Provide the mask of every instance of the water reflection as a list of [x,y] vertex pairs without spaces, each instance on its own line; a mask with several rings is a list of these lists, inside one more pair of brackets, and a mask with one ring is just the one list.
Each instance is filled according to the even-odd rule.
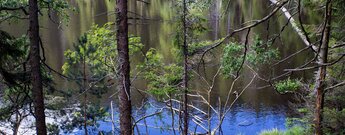
[[[263,129],[269,129],[276,128],[282,130],[286,129],[285,124],[286,114],[287,108],[283,106],[277,104],[270,107],[262,104],[259,105],[260,111],[256,111],[252,106],[244,103],[240,103],[235,106],[225,119],[220,131],[227,135],[235,135],[239,134],[244,135],[250,135],[257,134]],[[135,128],[135,134],[144,134],[148,133],[153,135],[164,134],[164,135],[173,134],[171,123],[171,114],[167,112],[163,112],[159,117],[147,117],[146,121],[142,121],[138,123],[138,128]],[[110,122],[100,122],[100,129],[106,132],[110,132],[112,127]],[[142,115],[137,115],[137,119],[145,115],[155,113],[157,110],[154,108],[148,108],[140,113],[137,113]],[[205,131],[194,123],[191,122],[190,129],[197,133],[205,133]],[[83,131],[75,131],[74,134],[83,134]],[[213,123],[217,123],[218,119],[214,118],[212,120]],[[118,119],[118,115],[115,115],[115,119]],[[214,128],[216,125],[214,124],[210,127]],[[119,123],[115,123],[118,128]],[[175,128],[178,127],[176,123]]]
[[[266,84],[256,79],[253,84],[245,91],[226,118],[222,127],[224,134],[251,134],[256,133],[263,129],[277,128],[281,129],[285,129],[285,120],[288,110],[288,101],[292,99],[286,95],[285,96],[277,94],[272,88],[256,89]],[[73,0],[69,3],[76,8],[77,12],[71,12],[69,23],[65,26],[60,26],[52,22],[47,18],[41,16],[41,30],[48,64],[59,72],[64,61],[63,52],[67,49],[71,49],[73,45],[77,40],[80,35],[88,30],[92,24],[102,25],[107,22],[115,20],[114,13],[115,0]],[[149,4],[142,2],[132,0],[129,7],[130,25],[130,34],[140,36],[144,45],[146,50],[151,47],[155,48],[162,53],[167,64],[175,61],[171,53],[173,46],[173,35],[175,32],[171,20],[172,16],[172,2],[163,0],[151,0]],[[242,0],[232,1],[228,12],[224,12],[224,10],[228,1],[214,0],[209,12],[209,26],[210,32],[202,37],[207,40],[214,40],[222,37],[229,33],[233,30],[242,27],[245,22],[254,19],[259,19],[268,14],[270,10],[266,10],[269,5],[267,0],[260,0],[246,1]],[[291,35],[292,31],[289,26],[282,35],[281,42],[276,42],[276,46],[280,48],[283,57],[298,49],[299,40],[296,35]],[[211,102],[214,106],[218,106],[218,96],[224,104],[230,87],[231,81],[222,77],[217,77],[216,82],[215,90],[212,94],[212,98]],[[263,38],[270,34],[279,32],[285,21],[276,17],[275,19],[254,29],[253,32]],[[282,69],[288,67],[294,67],[304,61],[298,61],[298,59],[291,59],[290,63],[271,68],[264,67],[258,71],[265,77],[272,75],[278,75],[282,73]],[[4,29],[17,36],[25,32],[17,26],[27,27],[24,23],[16,24],[16,28],[8,24],[0,28]],[[245,69],[244,74],[235,88],[240,89],[249,82],[253,76],[249,69]],[[146,122],[158,126],[164,122],[170,125],[171,119],[169,113],[165,112],[162,122],[156,118],[148,118]],[[149,100],[133,90],[133,103],[134,108],[140,107],[143,100]],[[207,78],[212,78],[217,71],[217,67],[207,67],[202,74]],[[70,87],[68,82],[62,79],[58,79],[58,88],[65,89]],[[196,78],[192,83],[194,89],[206,89]],[[111,130],[110,124],[105,122],[100,122],[102,130]],[[141,80],[134,82],[135,87],[145,88],[145,82]],[[161,129],[150,128],[148,130],[150,134],[161,134]],[[240,33],[235,35],[236,39],[243,42],[246,33]],[[142,61],[143,57],[135,56],[132,60],[132,64]],[[104,105],[108,105],[110,100],[116,100],[116,95],[111,99],[104,98],[102,102]],[[148,115],[156,110],[147,107],[147,110],[139,110]],[[145,132],[145,127],[141,126],[140,132]],[[54,19],[59,20],[56,14],[52,14]],[[200,105],[199,106],[206,110],[206,106]],[[197,131],[202,132],[201,128],[197,128]],[[172,132],[167,131],[163,134],[169,134]],[[223,12],[225,16],[221,17]],[[269,29],[266,28],[269,24]]]

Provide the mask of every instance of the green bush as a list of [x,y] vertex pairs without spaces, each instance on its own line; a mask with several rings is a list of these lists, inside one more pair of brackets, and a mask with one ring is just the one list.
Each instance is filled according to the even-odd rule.
[[325,109],[324,107],[324,129],[326,133],[339,134],[345,134],[345,120],[344,122],[345,116],[345,109],[343,109],[339,110],[334,108],[330,108],[326,107]]
[[282,94],[288,93],[290,92],[294,92],[298,90],[301,86],[302,84],[299,80],[295,79],[292,79],[288,78],[288,79],[280,81],[274,84],[274,86],[277,91],[278,92]]
[[305,135],[306,134],[304,129],[300,126],[294,126],[285,131],[284,135]]

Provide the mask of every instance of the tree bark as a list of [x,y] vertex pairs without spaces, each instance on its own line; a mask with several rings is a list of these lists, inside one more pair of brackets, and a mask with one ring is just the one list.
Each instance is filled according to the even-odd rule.
[[188,52],[187,35],[187,21],[186,23],[187,9],[186,0],[183,0],[183,15],[182,19],[183,25],[183,46],[184,64],[184,72],[183,79],[184,97],[184,114],[183,119],[184,121],[183,135],[187,135],[188,133],[188,118],[189,120],[188,111]]
[[325,14],[325,18],[324,25],[326,25],[324,28],[322,35],[322,40],[319,51],[317,63],[324,66],[319,67],[316,78],[315,86],[316,96],[316,101],[315,120],[315,134],[317,135],[321,135],[323,134],[322,129],[322,121],[323,117],[322,117],[324,102],[324,90],[326,85],[325,81],[326,77],[326,70],[327,66],[322,64],[328,63],[327,62],[328,48],[330,35],[331,29],[331,15],[332,11],[331,6],[331,0],[327,0]]
[[29,27],[30,49],[30,59],[31,71],[32,91],[32,95],[34,108],[34,112],[36,121],[36,129],[37,135],[46,135],[47,133],[45,121],[44,104],[43,88],[42,83],[42,78],[40,66],[40,60],[39,39],[39,32],[38,11],[38,5],[37,0],[29,0],[29,17],[30,23]]
[[[83,108],[84,112],[83,111],[84,119],[84,134],[87,135],[88,135],[87,122],[87,90],[86,92],[87,88],[87,84],[86,86],[87,81],[86,72],[86,57],[85,55],[87,54],[84,54],[83,59],[83,89],[84,97],[84,101],[83,105],[84,104]],[[83,47],[86,51],[85,45],[83,45]]]
[[117,37],[118,62],[119,65],[118,70],[118,78],[119,76],[118,84],[119,96],[118,94],[119,99],[120,121],[120,131],[122,135],[131,135],[132,133],[131,107],[130,90],[130,66],[129,57],[128,36],[128,22],[127,11],[128,9],[127,0],[117,0],[116,10],[117,14],[116,22],[117,26],[117,33],[116,37]]

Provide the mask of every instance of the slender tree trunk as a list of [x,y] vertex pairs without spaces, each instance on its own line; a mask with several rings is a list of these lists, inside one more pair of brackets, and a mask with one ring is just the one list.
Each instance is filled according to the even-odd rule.
[[219,21],[220,11],[219,4],[220,6],[219,0],[213,0],[212,3],[211,7],[210,8],[210,25],[212,28],[212,34],[213,34],[212,36],[213,40],[217,40],[219,36],[218,33],[219,35]]
[[18,135],[19,128],[22,120],[23,119],[20,114],[19,112],[19,108],[17,106],[16,111],[17,109],[15,122],[13,126],[13,135]]
[[[208,129],[208,133],[211,133],[211,106],[212,105],[208,105],[207,110],[207,115]],[[210,104],[211,104],[211,97],[210,93],[211,95],[211,90],[209,90],[207,94],[208,94],[207,97],[207,102]]]
[[227,34],[230,34],[231,30],[231,15],[230,11],[227,11]]
[[184,123],[183,121],[184,125],[183,134],[186,135],[188,134],[188,98],[188,53],[187,36],[187,21],[186,23],[187,9],[186,0],[183,0],[183,16],[182,20],[183,24],[183,46],[184,64],[184,75],[183,79],[184,95],[184,117],[183,115]]
[[122,135],[131,135],[132,133],[131,107],[130,90],[130,66],[129,57],[128,36],[128,25],[127,20],[128,22],[127,13],[127,0],[117,0],[116,10],[117,12],[116,25],[117,23],[117,38],[118,62],[119,65],[118,70],[118,75],[119,79],[118,81],[119,99],[120,121],[120,131]]
[[175,128],[175,120],[174,116],[176,115],[174,115],[173,104],[172,99],[172,95],[173,94],[169,93],[169,101],[171,114],[172,124],[171,122],[172,126],[172,127],[174,135],[176,135]]
[[[86,89],[87,85],[86,87],[87,80],[86,73],[86,57],[84,53],[83,60],[83,86],[84,100],[84,104],[83,102],[84,106],[83,105],[84,114],[83,112],[84,118],[84,130],[85,135],[88,135],[87,122],[87,90],[86,92],[87,88]],[[84,48],[85,50],[85,46],[84,44]]]
[[327,64],[328,47],[331,29],[331,4],[331,0],[328,0],[326,4],[325,17],[325,22],[324,20],[325,25],[326,25],[322,34],[323,35],[322,40],[319,51],[317,63],[324,66],[319,67],[316,78],[315,86],[316,96],[316,101],[315,120],[315,134],[317,135],[321,135],[323,134],[322,129],[322,120],[324,101],[324,89],[326,84],[325,82],[326,74],[326,70],[327,66],[322,64]]
[[46,135],[47,133],[45,122],[44,103],[43,89],[42,82],[42,77],[40,67],[39,36],[39,32],[38,11],[38,5],[37,0],[29,0],[29,17],[30,23],[29,27],[30,47],[30,59],[31,71],[32,91],[32,95],[34,107],[34,112],[36,120],[36,131],[38,135]]
[[133,10],[134,14],[134,19],[135,17],[133,25],[134,30],[134,34],[137,35],[137,30],[138,22],[137,21],[139,17],[140,19],[140,16],[138,16],[137,5],[137,0],[133,0],[133,5],[134,9],[133,7],[134,12]]
[[112,135],[115,135],[115,126],[114,113],[113,105],[113,101],[111,101],[111,115],[112,129]]

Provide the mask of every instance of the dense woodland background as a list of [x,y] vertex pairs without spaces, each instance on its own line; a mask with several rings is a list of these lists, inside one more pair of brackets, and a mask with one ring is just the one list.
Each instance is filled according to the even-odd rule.
[[[138,134],[227,134],[294,135],[345,134],[345,58],[344,24],[345,1],[340,0],[179,0],[0,0],[0,134],[36,134],[40,135],[53,134],[121,134],[125,135]],[[246,118],[241,118],[236,115],[246,116],[255,115],[256,121]],[[255,108],[247,114],[242,112],[249,108]]]

